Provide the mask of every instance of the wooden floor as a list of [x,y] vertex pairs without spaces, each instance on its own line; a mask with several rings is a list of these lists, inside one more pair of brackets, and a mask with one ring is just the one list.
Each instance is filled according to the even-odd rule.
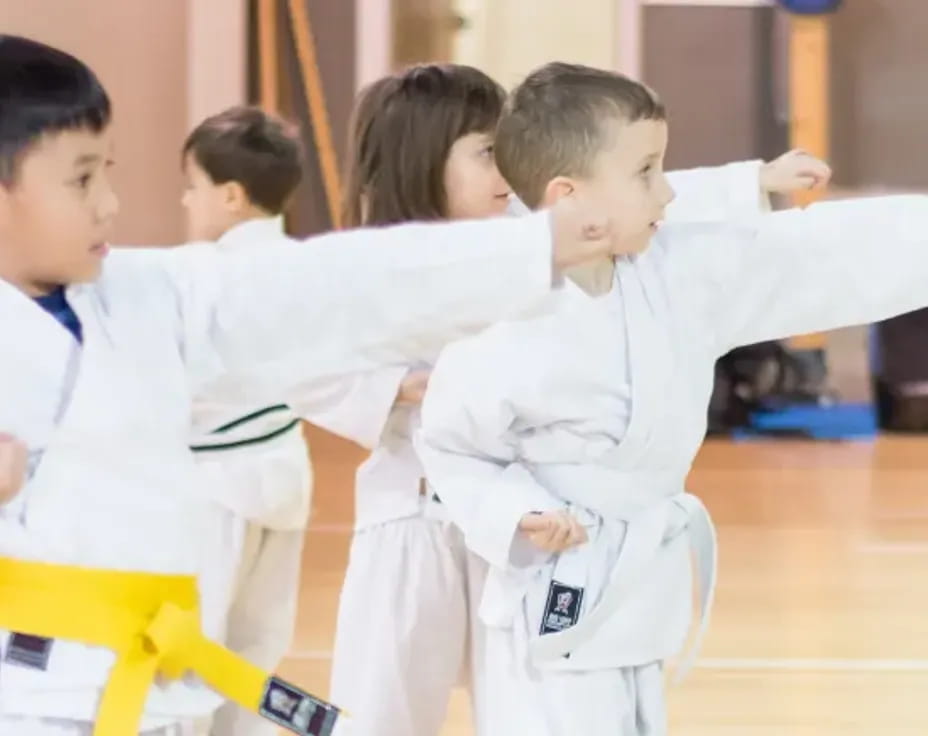
[[[924,736],[928,731],[928,439],[883,438],[874,444],[772,443],[737,445],[712,441],[703,449],[689,487],[707,502],[718,526],[721,547],[720,578],[712,626],[697,671],[670,693],[673,733],[682,736]],[[357,449],[312,432],[317,478],[315,513],[307,544],[298,636],[284,671],[320,693],[326,692],[337,594],[344,568],[352,514],[351,484],[353,467],[362,456]],[[456,695],[443,736],[470,735],[464,694]]]

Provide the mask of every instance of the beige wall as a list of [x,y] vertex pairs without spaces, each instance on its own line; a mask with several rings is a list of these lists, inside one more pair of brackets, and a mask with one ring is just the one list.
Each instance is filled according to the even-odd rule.
[[570,61],[608,68],[616,68],[618,59],[617,52],[618,25],[622,0],[491,0],[456,0],[457,11],[469,21],[469,27],[458,34],[455,61],[481,67],[508,88],[516,84],[533,68],[552,60]]
[[928,126],[928,98],[925,94],[924,71],[928,62],[928,46],[925,42],[925,30],[928,26],[928,3],[923,0],[857,0],[847,2],[831,21],[832,27],[832,158],[837,182],[845,187],[881,190],[925,191],[928,187],[928,148],[925,144],[925,131]]
[[238,28],[245,20],[237,8],[242,0],[0,0],[0,29],[58,46],[88,62],[97,72],[113,99],[117,166],[114,174],[122,205],[113,241],[120,243],[168,244],[183,239],[184,226],[179,201],[183,182],[179,167],[178,150],[192,120],[237,100],[235,92],[244,86],[244,38],[238,39]]
[[192,128],[206,117],[247,100],[247,50],[248,16],[246,0],[186,0],[187,12],[187,26],[186,30],[188,69],[187,92],[187,111],[188,127]]
[[392,25],[392,0],[355,0],[355,90],[359,90],[368,84],[391,71],[392,55],[391,31]]

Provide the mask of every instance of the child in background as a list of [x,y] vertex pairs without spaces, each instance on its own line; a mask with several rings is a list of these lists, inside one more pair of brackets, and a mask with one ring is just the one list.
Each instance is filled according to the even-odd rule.
[[[193,405],[194,438],[192,444],[203,480],[201,484],[216,512],[216,559],[205,564],[205,575],[226,613],[223,643],[263,669],[276,670],[291,644],[296,617],[303,543],[311,501],[312,471],[300,419],[282,398],[281,386],[269,381],[257,395],[267,397],[262,401],[242,402],[242,395],[255,395],[257,387],[227,377],[203,388]],[[188,236],[195,241],[214,241],[219,255],[264,248],[273,242],[290,242],[284,231],[284,211],[302,176],[302,147],[296,129],[254,107],[234,107],[205,120],[190,133],[182,149],[182,162],[188,184],[182,200],[188,219]],[[211,732],[217,736],[274,736],[276,726],[228,703],[218,711]]]

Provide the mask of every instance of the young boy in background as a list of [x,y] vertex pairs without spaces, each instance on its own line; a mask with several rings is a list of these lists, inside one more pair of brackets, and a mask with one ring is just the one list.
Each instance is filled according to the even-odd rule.
[[[242,402],[242,394],[254,396],[255,386],[244,386],[233,378],[225,378],[205,387],[193,403],[194,438],[192,444],[202,479],[201,486],[216,511],[216,558],[205,566],[205,574],[226,613],[224,644],[262,668],[275,670],[290,647],[295,623],[301,559],[311,500],[312,471],[300,419],[281,397],[280,386],[268,385],[257,395],[266,395],[264,402]],[[194,241],[214,241],[220,255],[262,248],[275,241],[296,243],[285,236],[284,211],[302,176],[302,152],[297,130],[254,107],[234,107],[205,120],[189,134],[181,154],[187,185],[182,201],[188,220],[188,237]],[[218,736],[274,735],[275,726],[229,703],[219,709],[211,731]]]

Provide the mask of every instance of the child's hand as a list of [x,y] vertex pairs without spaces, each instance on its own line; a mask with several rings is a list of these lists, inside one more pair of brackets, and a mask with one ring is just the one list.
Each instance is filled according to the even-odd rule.
[[540,549],[549,552],[560,552],[587,541],[586,530],[576,520],[573,516],[563,511],[555,512],[531,513],[523,516],[518,527],[531,543]]
[[18,494],[24,483],[28,452],[26,446],[15,437],[5,433],[0,433],[0,503],[6,503],[10,501]]
[[625,234],[619,223],[615,221],[612,209],[599,202],[566,196],[560,198],[551,209],[550,220],[555,268],[562,271],[581,264],[600,261],[623,251]]
[[760,186],[767,193],[786,193],[803,190],[823,189],[830,181],[832,172],[827,163],[801,150],[792,150],[763,165],[760,172]]
[[422,403],[427,388],[430,375],[430,371],[426,370],[411,370],[401,383],[396,399],[396,403],[403,404],[412,404],[417,405]]

